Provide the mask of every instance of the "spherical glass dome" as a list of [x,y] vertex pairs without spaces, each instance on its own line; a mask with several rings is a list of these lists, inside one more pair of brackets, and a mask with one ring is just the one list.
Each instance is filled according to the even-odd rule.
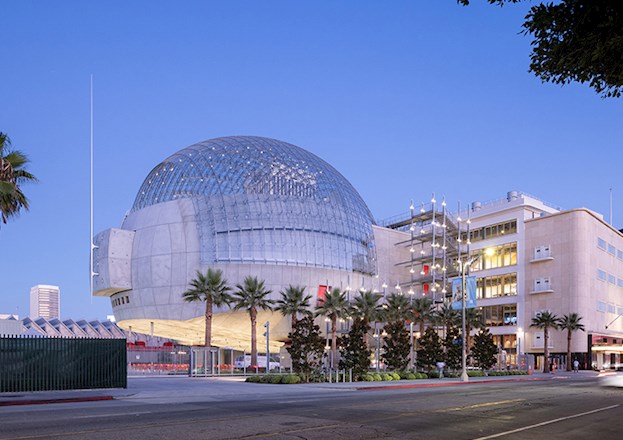
[[318,157],[294,145],[268,138],[244,136],[216,138],[192,145],[172,155],[153,169],[143,183],[135,200],[132,210],[137,211],[152,205],[190,197],[195,208],[200,236],[202,262],[227,262],[270,263],[335,268],[370,274],[375,273],[375,250],[372,226],[374,220],[366,204],[350,183],[330,165]]

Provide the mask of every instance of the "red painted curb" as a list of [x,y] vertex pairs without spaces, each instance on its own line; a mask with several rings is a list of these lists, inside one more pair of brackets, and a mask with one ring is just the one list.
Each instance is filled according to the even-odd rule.
[[18,400],[2,402],[0,400],[0,406],[32,405],[39,404],[67,403],[99,401],[113,400],[113,396],[92,396],[90,397],[80,397],[72,398],[56,399],[34,400]]
[[355,388],[356,390],[365,391],[397,389],[423,388],[448,386],[459,385],[470,385],[486,383],[513,382],[546,380],[541,378],[526,378],[522,379],[497,379],[466,382],[457,382],[435,383],[419,384],[397,385],[390,385],[374,387],[361,387]]

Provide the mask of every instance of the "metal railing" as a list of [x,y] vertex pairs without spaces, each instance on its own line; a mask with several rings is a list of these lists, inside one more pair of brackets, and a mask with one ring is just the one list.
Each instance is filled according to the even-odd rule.
[[126,339],[58,338],[5,336],[0,338],[0,392],[60,390],[106,388],[127,388],[126,359]]

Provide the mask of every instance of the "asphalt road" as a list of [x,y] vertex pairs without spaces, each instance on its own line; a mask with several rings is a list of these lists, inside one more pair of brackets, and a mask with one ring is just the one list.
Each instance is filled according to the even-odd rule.
[[187,440],[196,439],[437,439],[554,439],[621,438],[623,430],[623,389],[601,388],[593,376],[560,376],[554,378],[514,382],[475,383],[438,387],[362,390],[351,388],[250,384],[233,382],[214,384],[184,381],[178,382],[165,379],[142,383],[135,391],[131,386],[126,394],[110,401],[6,407],[0,408],[0,439],[88,439],[92,440],[171,439]]

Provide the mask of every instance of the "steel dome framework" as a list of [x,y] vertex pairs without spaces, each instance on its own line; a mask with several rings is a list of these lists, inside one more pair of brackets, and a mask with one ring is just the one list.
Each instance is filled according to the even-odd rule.
[[346,179],[325,161],[297,146],[273,139],[258,137],[225,137],[205,141],[183,149],[169,157],[152,170],[141,186],[132,209],[136,211],[152,205],[190,197],[197,212],[202,263],[227,262],[269,263],[332,268],[370,274],[376,274],[376,255],[372,228],[373,218],[363,199]]

